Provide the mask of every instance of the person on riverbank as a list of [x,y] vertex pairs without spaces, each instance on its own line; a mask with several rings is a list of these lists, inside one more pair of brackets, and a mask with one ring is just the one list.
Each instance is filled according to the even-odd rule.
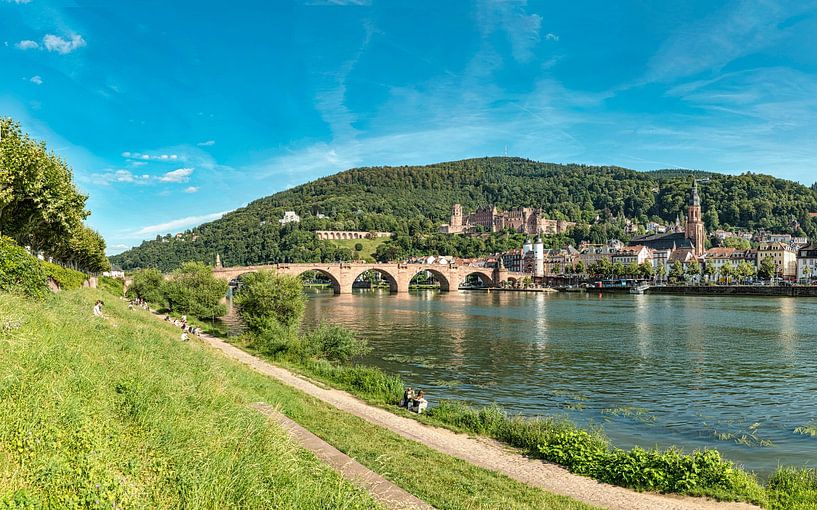
[[428,402],[425,398],[425,394],[424,390],[420,390],[417,394],[416,397],[411,400],[408,409],[410,411],[420,414],[427,408]]
[[403,397],[399,404],[399,407],[404,407],[408,408],[412,399],[414,398],[414,393],[412,387],[406,387]]
[[97,300],[94,306],[93,311],[93,315],[97,317],[104,317],[102,310],[104,303],[102,300]]

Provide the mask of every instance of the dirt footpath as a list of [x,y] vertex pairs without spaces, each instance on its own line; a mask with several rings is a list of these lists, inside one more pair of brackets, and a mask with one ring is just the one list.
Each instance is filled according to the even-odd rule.
[[760,508],[746,503],[722,503],[705,499],[636,492],[628,489],[600,483],[588,478],[576,475],[559,466],[536,459],[531,459],[509,447],[489,439],[461,434],[442,428],[429,426],[370,405],[343,391],[321,387],[289,371],[255,357],[219,339],[202,334],[201,341],[221,351],[227,356],[243,363],[262,373],[349,413],[441,452],[550,492],[567,496],[592,505],[618,510],[747,510]]

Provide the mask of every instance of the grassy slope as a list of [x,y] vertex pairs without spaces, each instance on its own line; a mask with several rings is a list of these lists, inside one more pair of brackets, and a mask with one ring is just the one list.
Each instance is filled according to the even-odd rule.
[[358,242],[363,245],[363,249],[360,253],[362,259],[367,260],[374,261],[374,254],[378,246],[389,238],[366,239],[344,240],[338,240],[330,241],[335,245],[343,248],[347,248],[353,252],[355,251],[355,246]]
[[109,320],[93,320],[90,312],[94,298],[105,297],[94,291],[80,290],[49,297],[45,303],[34,303],[0,294],[0,416],[0,506],[25,507],[26,502],[36,508],[219,508],[240,506],[247,508],[369,508],[376,506],[367,494],[353,487],[287,438],[285,433],[245,406],[246,398],[232,383],[230,375],[240,376],[197,346],[178,343],[175,335],[138,312],[128,312],[122,303],[109,298]]
[[261,400],[281,407],[283,412],[342,450],[440,509],[519,508],[586,509],[591,507],[522,484],[439,453],[335,409],[217,355],[195,342],[180,344],[176,329],[108,297],[108,321],[90,318],[91,303],[103,294],[84,289],[52,296],[42,305],[0,294],[0,416],[0,508],[31,501],[55,508],[118,507],[137,508],[207,508],[237,506],[248,508],[375,508],[368,496],[348,484],[306,452],[292,444],[281,431],[245,405]]

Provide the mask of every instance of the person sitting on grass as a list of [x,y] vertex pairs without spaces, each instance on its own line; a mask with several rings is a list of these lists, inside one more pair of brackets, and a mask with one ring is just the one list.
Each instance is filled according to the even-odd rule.
[[94,306],[93,311],[93,315],[97,317],[101,317],[105,318],[102,312],[102,307],[104,306],[104,302],[101,300],[97,300]]
[[425,398],[425,392],[421,389],[417,394],[415,398],[411,399],[409,405],[408,410],[420,414],[427,408],[428,402]]
[[414,393],[412,387],[406,387],[404,394],[399,404],[399,407],[404,407],[408,408],[410,404],[410,400],[414,398]]

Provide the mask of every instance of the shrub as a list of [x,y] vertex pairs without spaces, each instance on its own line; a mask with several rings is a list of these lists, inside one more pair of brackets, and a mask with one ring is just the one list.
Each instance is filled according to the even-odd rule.
[[57,265],[43,260],[41,263],[46,276],[54,280],[59,285],[62,290],[69,290],[81,288],[87,277],[84,273]]
[[271,318],[295,332],[301,322],[304,313],[306,300],[303,290],[303,284],[299,278],[290,276],[278,275],[271,271],[261,271],[243,276],[240,293],[235,297],[235,303],[243,319],[251,331],[257,332],[263,329]]
[[353,331],[341,326],[321,323],[317,328],[307,332],[302,339],[302,348],[301,355],[306,358],[320,358],[339,363],[345,363],[355,357],[363,355],[370,351],[366,340],[358,338]]
[[0,291],[21,293],[39,299],[47,293],[46,276],[40,261],[10,239],[5,237],[0,237]]
[[148,302],[156,304],[164,304],[164,296],[162,291],[162,287],[164,283],[164,278],[162,274],[158,269],[152,268],[138,270],[134,273],[132,284],[128,290],[128,296],[141,298]]
[[817,507],[817,468],[805,469],[779,468],[768,481],[767,490],[769,497],[769,508],[776,510],[809,510]]
[[213,276],[211,268],[200,262],[185,262],[162,287],[169,308],[175,312],[202,318],[221,316],[226,314],[226,306],[220,301],[225,297],[228,287],[227,282],[217,279]]
[[375,367],[359,365],[351,366],[335,365],[326,360],[311,360],[302,364],[308,373],[320,379],[327,380],[341,388],[345,389],[369,399],[387,404],[396,404],[402,397],[404,386],[399,376],[390,375]]
[[124,294],[124,282],[122,279],[103,276],[98,278],[98,288],[115,296],[120,297]]
[[358,242],[359,243],[355,243],[354,248],[355,252],[359,252],[363,251],[363,244]]

